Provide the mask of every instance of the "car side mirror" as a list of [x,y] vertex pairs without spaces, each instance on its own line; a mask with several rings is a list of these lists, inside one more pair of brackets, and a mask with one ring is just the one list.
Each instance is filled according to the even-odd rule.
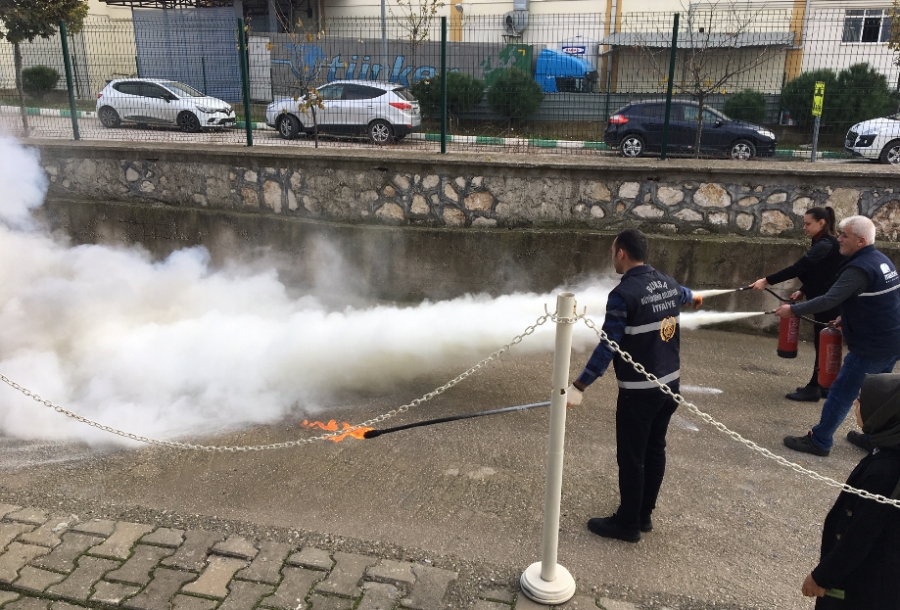
[[717,119],[714,124],[715,127],[720,127],[724,124],[723,123],[721,119]]

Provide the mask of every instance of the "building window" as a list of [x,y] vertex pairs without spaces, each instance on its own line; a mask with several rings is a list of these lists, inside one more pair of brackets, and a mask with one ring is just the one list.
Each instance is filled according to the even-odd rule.
[[845,10],[844,26],[842,38],[842,43],[882,43],[888,41],[890,36],[891,22],[889,10],[877,9],[871,10]]

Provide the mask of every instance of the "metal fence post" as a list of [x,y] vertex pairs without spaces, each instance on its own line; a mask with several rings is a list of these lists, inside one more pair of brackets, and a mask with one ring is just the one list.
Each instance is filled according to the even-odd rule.
[[680,13],[675,13],[674,18],[671,49],[666,98],[665,112],[663,128],[660,160],[666,160],[670,118],[671,105],[677,48],[677,42]]
[[65,71],[72,125],[74,140],[80,140],[80,136],[77,118],[77,110],[73,86],[72,68],[70,58],[68,46],[66,26],[64,20],[59,20],[59,31],[61,40]]
[[446,63],[447,41],[447,17],[441,17],[441,103],[440,107],[441,119],[441,154],[446,154],[447,126],[447,76]]
[[203,93],[208,95],[207,74],[206,72],[205,57],[201,57],[202,81],[203,79]]
[[246,136],[247,146],[253,146],[253,140],[252,127],[253,123],[251,114],[248,63],[244,18],[239,18],[238,23],[240,64],[242,84],[242,93],[244,105]]
[[553,365],[550,413],[550,427],[548,448],[541,561],[532,564],[521,575],[520,582],[523,593],[536,602],[549,605],[563,604],[574,596],[577,584],[566,568],[557,564],[558,543],[567,398],[566,389],[568,385],[573,327],[576,320],[576,303],[574,293],[559,293],[557,299],[556,313],[557,324]]

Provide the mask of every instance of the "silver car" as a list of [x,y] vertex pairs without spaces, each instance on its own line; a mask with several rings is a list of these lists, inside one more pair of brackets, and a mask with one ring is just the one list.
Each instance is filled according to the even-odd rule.
[[205,128],[221,128],[235,125],[235,113],[229,104],[217,98],[208,96],[185,84],[171,80],[140,78],[111,80],[98,95],[96,106],[98,117],[105,127],[114,128],[125,122],[142,124],[175,125],[185,132],[197,132]]
[[[409,91],[401,85],[375,81],[351,80],[338,80],[317,88],[325,108],[315,108],[315,126],[319,133],[346,135],[366,134],[373,143],[381,145],[396,141],[417,130],[421,123],[419,103]],[[294,139],[301,133],[312,134],[314,129],[312,109],[303,109],[304,99],[284,98],[267,105],[266,123],[277,130],[283,139]]]

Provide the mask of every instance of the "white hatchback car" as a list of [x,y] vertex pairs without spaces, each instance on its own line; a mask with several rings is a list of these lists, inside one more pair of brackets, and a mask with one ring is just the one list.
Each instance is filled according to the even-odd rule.
[[111,80],[98,95],[96,106],[98,117],[104,126],[110,128],[118,127],[122,122],[149,124],[176,125],[184,132],[198,132],[204,128],[220,128],[234,125],[236,117],[232,107],[226,102],[206,95],[181,82],[159,79],[131,78]]
[[894,165],[900,164],[900,112],[889,116],[863,121],[852,126],[848,132],[845,140],[844,149],[853,155]]
[[[400,139],[420,128],[421,118],[419,103],[404,86],[378,81],[338,80],[317,88],[325,108],[316,108],[316,126],[319,133],[355,135],[365,133],[374,144],[386,144]],[[314,128],[311,108],[304,113],[301,109],[304,97],[297,100],[289,97],[278,100],[268,105],[266,113],[266,123],[277,130],[283,139],[295,139],[301,132],[311,134]]]

